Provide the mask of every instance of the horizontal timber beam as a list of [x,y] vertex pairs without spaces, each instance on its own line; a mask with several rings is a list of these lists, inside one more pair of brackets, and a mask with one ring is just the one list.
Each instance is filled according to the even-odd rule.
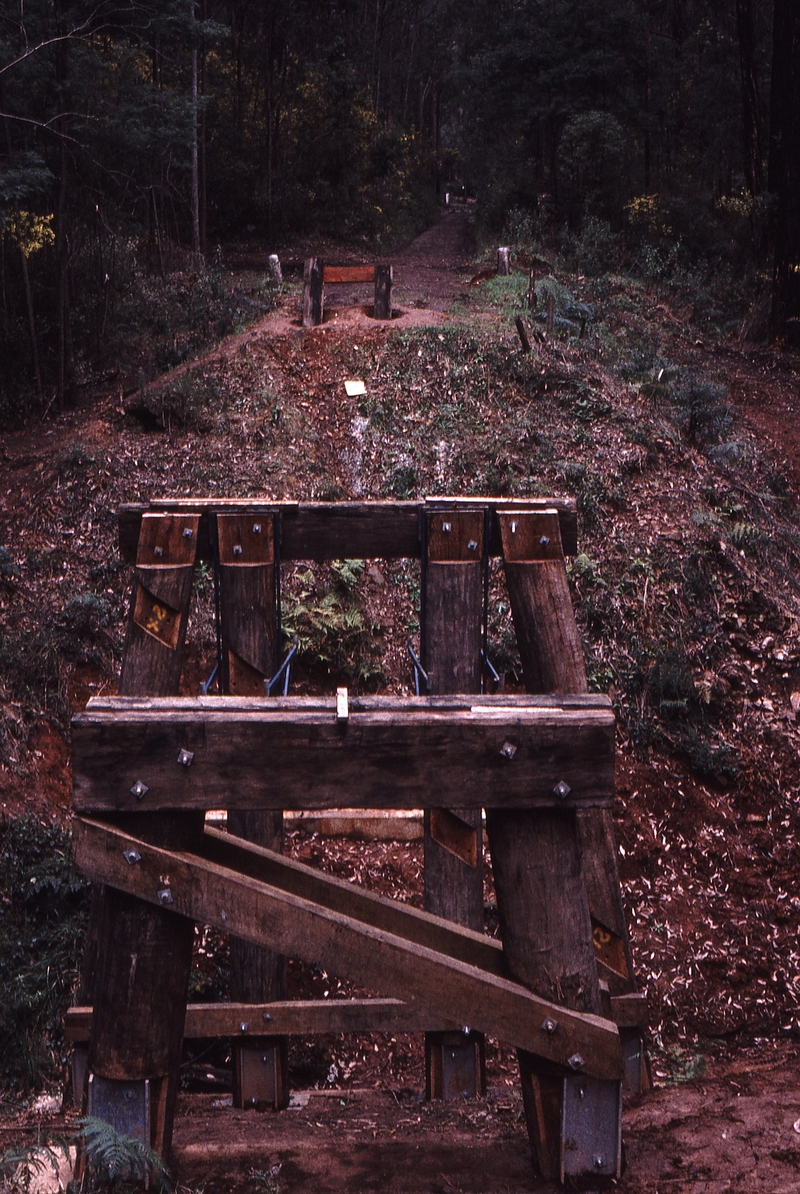
[[323,283],[367,283],[374,282],[375,276],[375,266],[366,265],[348,266],[332,266],[324,265],[323,270]]
[[[280,559],[321,561],[348,558],[419,558],[421,553],[420,520],[427,507],[443,508],[465,506],[476,509],[529,510],[558,509],[564,554],[575,554],[577,550],[577,513],[574,499],[546,498],[503,499],[486,497],[470,499],[438,498],[433,502],[408,501],[316,503],[312,502],[278,502],[254,499],[159,499],[146,504],[123,504],[118,511],[119,544],[121,557],[128,563],[135,563],[141,521],[143,513],[169,511],[201,514],[198,541],[198,559],[211,560],[212,551],[208,514],[214,512],[279,512]],[[499,526],[494,517],[489,546],[490,555],[503,554]]]
[[614,715],[608,698],[596,694],[558,697],[363,697],[350,700],[346,719],[338,715],[336,697],[290,698],[95,698],[72,721],[74,805],[78,811],[150,811],[170,809],[257,808],[305,809],[346,807],[407,809],[445,806],[483,808],[610,807],[614,798]]
[[525,987],[295,895],[189,853],[160,849],[106,824],[77,819],[72,833],[76,865],[92,878],[199,922],[253,941],[401,999],[416,1001],[433,1020],[444,1015],[496,1038],[514,1044],[561,1066],[577,1065],[581,1072],[594,1077],[622,1079],[623,1057],[616,1025],[598,1016],[573,1012],[537,997]]
[[[434,1021],[418,1003],[389,998],[298,1000],[258,1004],[230,1003],[200,1003],[187,1005],[184,1035],[185,1040],[200,1040],[229,1036],[245,1043],[248,1038],[275,1035],[309,1036],[334,1033],[385,1033],[459,1030],[462,1026],[441,1016]],[[68,1044],[81,1044],[89,1041],[93,1009],[89,1007],[72,1007],[66,1012],[65,1039]],[[612,1018],[618,1027],[637,1026],[642,1023],[641,1005],[645,997],[638,994],[611,1000]]]

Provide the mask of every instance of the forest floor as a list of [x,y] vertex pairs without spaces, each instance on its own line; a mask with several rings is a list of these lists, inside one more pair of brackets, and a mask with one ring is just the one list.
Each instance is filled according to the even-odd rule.
[[[743,345],[720,332],[711,315],[662,291],[618,279],[559,278],[553,288],[567,321],[572,301],[602,312],[590,336],[548,341],[533,319],[534,352],[522,358],[513,325],[522,289],[479,268],[464,215],[453,212],[394,258],[396,319],[381,325],[370,317],[368,288],[329,287],[326,320],[318,330],[301,330],[298,285],[290,282],[273,311],[167,374],[144,384],[88,391],[79,408],[3,439],[4,480],[0,517],[0,607],[7,686],[2,690],[0,797],[4,818],[26,812],[68,818],[70,795],[68,713],[114,687],[128,581],[113,540],[116,505],[157,496],[407,497],[426,492],[572,493],[579,499],[581,554],[569,570],[594,687],[612,694],[620,714],[616,825],[636,970],[651,999],[653,1090],[623,1114],[627,1168],[616,1189],[633,1192],[788,1194],[800,1188],[800,823],[800,600],[793,576],[800,539],[800,363],[797,358]],[[518,1192],[551,1189],[534,1179],[511,1050],[489,1042],[487,1099],[455,1104],[425,1104],[421,1042],[400,1036],[292,1042],[292,1108],[277,1115],[234,1111],[223,1091],[185,1090],[174,1136],[178,1181],[194,1190],[294,1194],[345,1190]],[[414,628],[415,577],[406,565],[378,560],[365,569],[356,595],[320,569],[294,568],[286,579],[287,612],[297,618],[329,596],[361,617],[355,673],[339,660],[345,682],[407,692],[405,638]],[[289,852],[383,893],[421,902],[421,843],[359,842],[292,831]],[[211,582],[200,575],[183,686],[192,693],[214,663]],[[493,572],[493,655],[512,688],[518,681],[499,572]],[[289,973],[290,994],[351,994],[348,984],[294,964]],[[323,642],[298,673],[298,692],[331,682]],[[218,981],[215,941],[199,962],[198,998]],[[40,1121],[6,1102],[2,1125],[10,1137]],[[706,406],[681,397],[680,378],[703,379]],[[358,402],[343,395],[344,378],[364,379],[368,396]],[[497,931],[490,876],[486,888],[487,931]],[[232,266],[243,275],[254,267],[244,254]],[[225,1055],[202,1062],[219,1075]],[[703,439],[704,419],[722,428]]]

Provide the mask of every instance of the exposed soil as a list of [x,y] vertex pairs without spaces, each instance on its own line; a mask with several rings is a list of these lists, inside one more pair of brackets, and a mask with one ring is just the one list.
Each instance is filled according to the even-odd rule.
[[[644,758],[621,732],[616,819],[636,970],[651,996],[653,1091],[624,1114],[627,1171],[616,1188],[633,1192],[780,1194],[800,1190],[800,988],[797,818],[800,685],[800,632],[787,594],[774,593],[775,606],[747,609],[743,594],[758,592],[758,566],[721,543],[716,556],[731,588],[721,591],[731,645],[727,666],[711,660],[696,677],[712,706],[735,723],[742,762],[737,779],[702,776],[663,747]],[[298,326],[296,293],[246,331],[129,397],[100,392],[50,425],[5,437],[0,543],[10,546],[21,576],[0,581],[0,614],[9,629],[23,618],[56,628],[53,650],[68,639],[86,646],[50,688],[52,703],[31,728],[20,704],[5,703],[0,797],[4,814],[66,815],[70,799],[69,749],[58,719],[113,685],[125,603],[124,573],[113,553],[113,512],[118,503],[167,493],[337,497],[378,495],[386,461],[365,437],[359,408],[340,393],[344,377],[379,379],[388,337],[404,328],[460,326],[465,311],[515,349],[509,321],[482,305],[467,220],[456,211],[394,258],[396,319],[381,325],[370,317],[368,288],[330,288],[324,327],[303,333]],[[293,1044],[295,1105],[278,1116],[237,1112],[226,1106],[224,1092],[183,1095],[175,1137],[178,1180],[207,1189],[290,1194],[313,1190],[462,1191],[546,1191],[533,1177],[511,1050],[489,1043],[489,1098],[453,1106],[419,1102],[424,1081],[420,1040],[331,1039]],[[800,365],[797,358],[705,336],[690,316],[659,297],[641,296],[641,304],[606,317],[616,335],[648,326],[672,359],[724,384],[741,417],[740,437],[756,439],[785,474],[791,499],[800,494]],[[630,461],[631,494],[625,506],[604,509],[620,543],[671,544],[677,557],[691,556],[692,493],[707,482],[701,458],[666,441],[657,443],[658,472]],[[398,898],[421,901],[421,849],[418,844],[358,843],[292,834],[287,848],[297,856]],[[388,692],[406,690],[405,640],[413,615],[413,579],[400,564],[376,561],[365,576],[366,600]],[[157,430],[144,428],[135,410],[149,409],[185,377],[223,379],[233,432],[212,434],[170,399]],[[209,593],[194,610],[184,685],[189,692],[210,672],[213,647]],[[90,635],[61,594],[88,588],[104,594],[104,620]],[[354,989],[330,976],[296,966],[289,974],[293,993],[346,995]],[[638,401],[597,364],[585,373],[615,411]],[[581,576],[573,577],[587,635],[595,615],[611,616]],[[567,350],[542,348],[542,369],[578,373],[585,365]],[[274,393],[281,434],[248,401],[257,386]],[[442,483],[464,484],[453,458],[442,456]],[[487,931],[497,931],[490,879],[486,889]],[[297,692],[319,685],[321,676],[301,671]],[[502,394],[489,398],[500,423],[510,400]],[[610,438],[605,450],[623,455],[631,449]],[[538,424],[548,423],[545,379]],[[301,569],[294,570],[286,589],[297,592]],[[12,1131],[32,1122],[28,1116],[7,1125]]]

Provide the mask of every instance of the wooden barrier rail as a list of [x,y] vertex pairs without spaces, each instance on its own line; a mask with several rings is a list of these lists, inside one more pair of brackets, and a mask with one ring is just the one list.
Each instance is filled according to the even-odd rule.
[[324,284],[348,284],[374,283],[374,318],[381,320],[390,320],[392,316],[393,269],[391,265],[327,266],[318,258],[310,258],[305,261],[304,274],[304,288],[302,308],[302,327],[318,326],[324,320]]

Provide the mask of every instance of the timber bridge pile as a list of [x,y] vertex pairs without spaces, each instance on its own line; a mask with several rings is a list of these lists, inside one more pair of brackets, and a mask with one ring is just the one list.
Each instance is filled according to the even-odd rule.
[[[118,697],[94,699],[73,722],[75,847],[78,864],[95,884],[80,1004],[68,1019],[85,1110],[169,1153],[183,1035],[234,1037],[235,1105],[282,1108],[288,1104],[287,1035],[331,1031],[425,1031],[429,1098],[451,1098],[484,1090],[484,1034],[517,1046],[526,1123],[536,1164],[547,1179],[619,1176],[622,1095],[647,1085],[642,1043],[647,1000],[636,988],[620,894],[611,813],[614,788],[614,719],[608,698],[589,694],[563,560],[577,548],[575,506],[564,500],[438,499],[421,502],[327,503],[164,501],[120,510],[121,552],[136,567]],[[414,656],[419,696],[291,697],[280,655],[280,570],[284,561],[406,557],[421,561],[420,657]],[[398,905],[282,856],[283,810],[354,807],[425,810],[425,911]],[[212,560],[217,589],[220,696],[177,697],[195,564]],[[502,557],[528,695],[487,695],[485,643],[489,556]],[[186,1005],[195,922],[231,933],[231,1004]],[[286,1002],[285,957],[297,957],[381,992],[381,999]],[[492,857],[503,944],[483,935],[482,809]],[[227,808],[227,833],[205,826],[206,811]]]

